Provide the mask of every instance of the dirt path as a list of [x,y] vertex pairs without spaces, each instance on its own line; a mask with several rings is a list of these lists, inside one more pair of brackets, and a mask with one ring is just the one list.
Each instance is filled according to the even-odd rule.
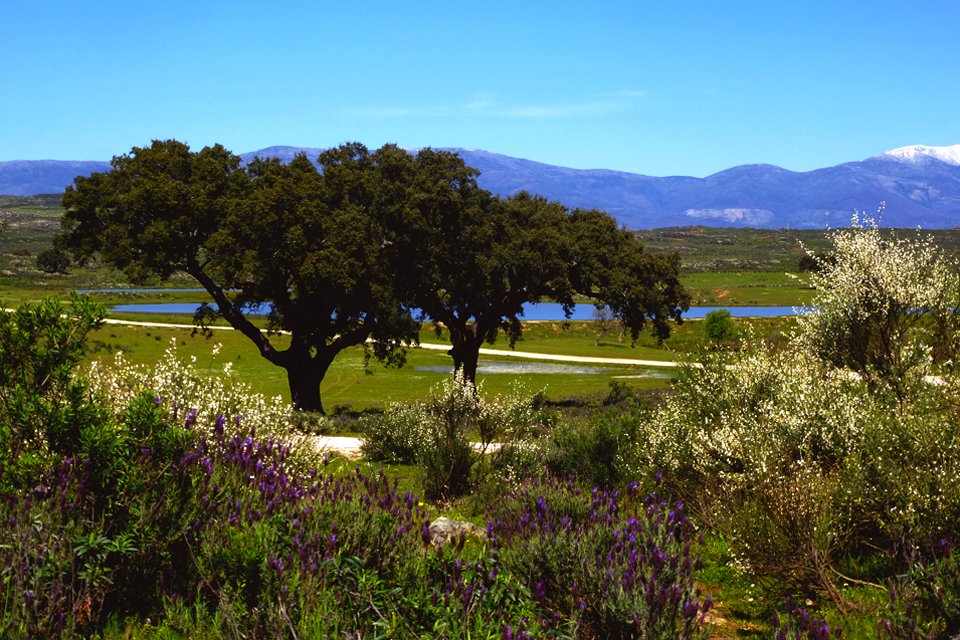
[[[342,436],[317,436],[314,441],[314,445],[318,451],[336,453],[352,460],[359,458],[361,455],[361,439],[356,437]],[[500,448],[501,443],[488,443],[485,449],[486,452],[492,453]],[[475,442],[471,445],[475,451],[484,451],[482,443]]]

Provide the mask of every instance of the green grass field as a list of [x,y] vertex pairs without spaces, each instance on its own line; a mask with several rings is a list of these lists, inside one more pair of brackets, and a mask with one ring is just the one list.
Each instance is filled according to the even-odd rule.
[[[650,252],[677,252],[680,256],[683,271],[687,273],[710,271],[748,271],[791,272],[797,270],[805,249],[816,252],[822,252],[829,248],[826,230],[765,229],[694,227],[675,227],[634,231]],[[947,254],[960,255],[960,229],[943,229],[919,232],[931,237]],[[887,232],[902,237],[912,237],[918,233],[917,229],[892,229]]]
[[725,271],[723,272],[700,272],[684,274],[681,279],[682,284],[691,292],[692,305],[707,306],[801,306],[810,304],[815,291],[809,284],[810,273],[759,271]]
[[[92,358],[108,358],[119,349],[133,362],[148,364],[158,361],[174,337],[182,357],[196,356],[198,365],[217,376],[227,361],[233,362],[233,375],[265,395],[289,397],[284,371],[263,359],[251,343],[238,332],[217,330],[209,339],[188,329],[125,326],[109,324],[91,335]],[[321,387],[325,407],[330,410],[339,405],[349,405],[352,409],[361,410],[423,397],[452,368],[452,361],[443,350],[408,349],[406,367],[386,368],[372,358],[365,367],[363,348],[356,347],[345,351],[336,359]],[[704,344],[700,321],[688,321],[681,325],[674,325],[672,336],[660,346],[649,333],[643,333],[634,348],[629,345],[629,335],[620,343],[616,330],[610,331],[598,341],[598,325],[593,322],[526,322],[523,338],[515,345],[515,350],[544,354],[669,361],[695,360]],[[614,379],[638,389],[654,389],[668,386],[673,369],[601,364],[575,365],[603,370],[595,373],[484,373],[482,369],[477,378],[489,393],[505,393],[518,381],[531,393],[544,390],[549,399],[556,401],[605,393]],[[794,321],[784,318],[735,320],[738,331],[775,341]],[[139,314],[134,319],[190,325],[190,317]],[[421,342],[446,345],[449,338],[445,331],[438,336],[430,326],[421,330]],[[481,365],[492,363],[530,363],[535,361],[505,357],[481,356]],[[510,350],[507,340],[502,338],[488,348]],[[216,362],[209,355],[217,342],[223,345]],[[284,337],[276,336],[277,345],[283,347]],[[441,371],[421,369],[440,367]]]

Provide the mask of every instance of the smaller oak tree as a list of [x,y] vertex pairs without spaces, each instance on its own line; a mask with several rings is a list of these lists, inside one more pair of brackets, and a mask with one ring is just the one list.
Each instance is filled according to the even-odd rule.
[[678,281],[679,260],[676,255],[647,255],[633,234],[619,227],[613,218],[602,211],[569,210],[562,204],[523,192],[507,198],[497,198],[476,186],[475,171],[468,168],[453,153],[422,151],[416,159],[436,169],[422,173],[438,181],[417,191],[426,195],[417,200],[416,217],[409,222],[416,231],[409,236],[413,278],[408,284],[412,303],[438,326],[449,329],[455,370],[460,371],[465,383],[474,383],[481,344],[494,342],[501,331],[507,335],[511,348],[522,334],[523,305],[548,299],[561,304],[569,317],[577,296],[591,296],[609,308],[637,340],[640,331],[649,321],[659,339],[669,336],[668,319],[680,320],[680,315],[688,306],[690,298]]

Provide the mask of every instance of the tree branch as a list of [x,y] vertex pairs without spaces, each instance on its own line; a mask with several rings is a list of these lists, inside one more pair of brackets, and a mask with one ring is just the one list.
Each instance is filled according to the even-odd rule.
[[277,350],[269,340],[267,336],[244,315],[235,309],[221,287],[217,285],[209,275],[205,273],[198,263],[194,261],[188,266],[187,270],[213,298],[218,308],[219,313],[234,327],[254,343],[263,357],[273,364],[283,367],[286,363],[285,352]]

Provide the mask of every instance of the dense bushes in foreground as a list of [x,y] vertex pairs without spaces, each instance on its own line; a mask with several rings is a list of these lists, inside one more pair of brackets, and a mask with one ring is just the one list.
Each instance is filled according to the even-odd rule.
[[[152,396],[141,396],[127,416],[149,421],[147,434],[117,428],[109,435],[111,455],[121,454],[108,483],[94,458],[65,459],[55,471],[43,474],[26,496],[8,495],[1,510],[5,541],[0,554],[9,571],[4,574],[3,632],[14,637],[85,635],[101,628],[105,619],[123,617],[147,634],[146,617],[189,638],[202,631],[206,637],[449,637],[696,637],[708,605],[693,587],[697,537],[681,506],[614,492],[582,492],[571,485],[535,484],[525,486],[490,525],[487,546],[476,550],[475,543],[436,548],[429,546],[428,517],[411,493],[402,494],[383,476],[319,471],[301,473],[290,463],[291,449],[278,440],[227,435],[228,420],[220,420],[211,437],[198,437],[189,427],[164,423],[169,414]],[[556,562],[570,566],[562,574]],[[552,558],[540,555],[553,547]],[[555,547],[560,535],[566,546]]]
[[[171,354],[152,375],[126,366],[92,372],[93,387],[69,375],[80,351],[59,352],[57,336],[72,336],[78,346],[99,315],[81,303],[72,309],[24,306],[3,328],[4,345],[18,337],[36,348],[2,351],[4,370],[23,372],[3,398],[2,445],[7,453],[0,471],[0,632],[3,637],[159,637],[222,638],[284,637],[591,638],[700,637],[708,604],[694,585],[699,535],[679,505],[637,491],[585,491],[572,484],[533,480],[505,495],[485,538],[465,537],[434,547],[424,504],[382,474],[369,475],[336,462],[319,467],[302,437],[294,447],[282,433],[292,433],[281,409],[265,409],[264,401],[212,385],[198,385],[194,374]],[[434,406],[448,417],[437,424],[480,429],[503,427],[475,409],[476,398],[462,396],[464,388],[454,383]],[[33,385],[37,375],[55,366],[57,385]],[[562,554],[542,555],[562,537]],[[526,415],[521,402],[507,414]]]

